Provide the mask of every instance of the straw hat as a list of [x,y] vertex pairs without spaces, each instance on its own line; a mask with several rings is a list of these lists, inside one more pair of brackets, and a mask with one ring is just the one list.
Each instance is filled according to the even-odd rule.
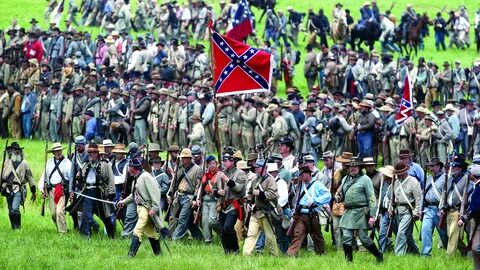
[[125,145],[123,144],[116,144],[113,150],[112,149],[112,153],[121,154],[127,154],[127,152],[125,148]]
[[250,165],[249,167],[247,163],[248,162],[241,160],[237,162],[236,165],[237,169],[243,170],[247,170],[250,169]]
[[190,149],[189,148],[186,148],[182,149],[182,150],[179,157],[182,158],[192,158],[192,154]]
[[50,150],[49,151],[49,152],[60,151],[64,150],[66,148],[61,146],[63,145],[61,145],[58,141],[57,143],[53,143],[53,145],[52,145]]
[[353,153],[349,152],[343,152],[342,155],[336,157],[336,161],[343,163],[349,163],[351,158],[353,157]]
[[387,165],[387,166],[379,168],[379,172],[386,176],[390,178],[393,178],[394,167],[390,165]]

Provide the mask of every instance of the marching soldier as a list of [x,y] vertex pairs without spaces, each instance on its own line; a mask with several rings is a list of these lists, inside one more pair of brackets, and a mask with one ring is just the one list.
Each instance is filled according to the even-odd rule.
[[14,85],[11,84],[7,86],[7,91],[10,97],[9,96],[9,101],[8,116],[12,116],[10,117],[11,131],[12,137],[16,139],[20,139],[22,135],[21,116],[21,112],[22,96],[19,91],[15,89]]
[[[75,138],[74,145],[75,143],[75,151],[71,159],[72,168],[70,169],[69,184],[68,190],[69,194],[69,199],[70,205],[75,205],[77,200],[79,199],[79,196],[75,196],[74,192],[81,192],[81,181],[80,176],[85,164],[88,160],[88,155],[86,147],[87,142],[84,136],[80,135]],[[81,213],[76,211],[72,211],[69,209],[70,214],[72,217],[75,230],[79,230],[79,217]]]
[[182,95],[178,97],[178,111],[177,130],[178,142],[180,147],[186,147],[188,144],[187,139],[187,135],[190,131],[188,125],[188,114],[187,97],[186,97]]
[[318,212],[320,211],[320,207],[330,202],[331,198],[329,190],[320,182],[312,179],[312,170],[308,167],[301,167],[299,179],[301,181],[297,186],[294,199],[295,204],[294,209],[294,215],[293,224],[291,224],[293,232],[292,238],[292,242],[286,253],[290,256],[297,256],[300,248],[307,234],[311,234],[314,244],[315,251],[319,256],[325,252],[325,245],[323,236],[321,232],[321,226],[319,222]]
[[32,202],[36,200],[36,193],[35,184],[31,170],[27,162],[24,158],[22,150],[23,148],[16,142],[14,142],[3,151],[7,151],[7,160],[3,160],[4,164],[2,163],[3,171],[1,172],[0,183],[1,194],[6,197],[8,206],[9,217],[12,229],[20,229],[21,225],[21,217],[20,206],[23,206],[27,195],[26,190],[26,183],[28,182],[32,194],[31,197]]
[[269,111],[273,112],[272,113],[272,117],[274,118],[274,122],[272,125],[272,131],[270,137],[267,141],[267,145],[273,144],[272,151],[274,152],[278,152],[278,143],[282,137],[287,135],[288,133],[288,127],[287,123],[281,114],[281,108],[279,107],[275,107]]
[[439,235],[439,239],[442,243],[443,248],[447,246],[447,232],[445,228],[440,228],[440,212],[441,206],[438,205],[442,199],[442,197],[445,181],[444,163],[437,158],[432,158],[427,164],[432,173],[427,179],[426,187],[424,193],[423,210],[423,215],[421,231],[422,247],[421,256],[430,256],[433,245],[433,234],[435,227]]
[[134,177],[134,181],[132,185],[132,191],[128,197],[117,203],[117,207],[122,207],[127,204],[133,203],[137,204],[137,208],[138,220],[134,228],[130,249],[128,255],[133,258],[136,254],[142,241],[143,235],[147,236],[151,245],[154,255],[158,256],[161,254],[161,250],[159,238],[157,231],[164,231],[165,229],[160,218],[161,211],[159,207],[160,197],[160,190],[158,184],[150,173],[147,172],[142,169],[144,161],[142,157],[139,156],[130,160],[128,170],[130,174]]
[[336,202],[344,202],[345,210],[340,221],[340,226],[342,233],[342,242],[346,260],[350,262],[353,261],[354,231],[365,248],[376,257],[377,262],[383,262],[383,255],[378,249],[368,235],[367,232],[368,227],[373,227],[375,223],[375,195],[373,185],[371,179],[367,176],[362,174],[361,169],[361,163],[355,158],[351,158],[349,165],[349,174],[342,181],[342,186],[337,190],[336,197]]
[[238,220],[243,221],[243,210],[241,207],[241,201],[245,195],[245,186],[247,183],[247,177],[245,172],[241,169],[236,167],[232,153],[225,153],[222,158],[225,172],[219,172],[213,189],[213,195],[218,199],[217,207],[217,211],[219,214],[219,220],[220,232],[223,249],[226,254],[239,252],[239,246],[235,225]]
[[178,223],[173,233],[172,238],[174,240],[180,240],[185,237],[188,228],[195,239],[202,239],[202,235],[197,225],[194,225],[191,219],[192,217],[192,207],[196,207],[196,202],[193,198],[202,176],[202,169],[191,161],[193,157],[190,149],[184,148],[181,152],[179,157],[181,160],[181,166],[178,167],[178,171],[174,172],[175,176],[174,180],[177,186],[171,186],[169,190],[167,198],[171,204],[174,193],[177,193],[175,204],[177,204],[179,213],[178,218]]
[[54,156],[48,160],[45,168],[40,179],[39,187],[42,191],[42,195],[45,199],[48,195],[49,201],[49,208],[58,232],[62,234],[67,233],[67,227],[65,215],[65,207],[67,203],[67,199],[66,195],[69,191],[69,186],[71,174],[70,169],[71,171],[72,164],[68,157],[64,157],[62,152],[64,148],[62,147],[60,143],[54,143],[49,151]]
[[[458,227],[462,228],[468,221],[473,219],[474,224],[472,225],[474,229],[471,233],[470,240],[472,247],[477,247],[480,243],[479,239],[480,233],[479,231],[480,229],[478,222],[479,212],[479,207],[480,199],[479,194],[480,166],[476,164],[471,168],[472,180],[475,187],[473,191],[470,199],[470,203],[464,215],[460,217],[457,223]],[[479,252],[477,248],[473,248],[472,253],[474,264],[474,269],[480,269]]]
[[[395,166],[394,174],[397,178],[393,180],[389,193],[390,203],[397,226],[395,249],[395,255],[405,255],[407,252],[415,254],[419,254],[419,250],[413,237],[413,231],[414,223],[421,218],[422,189],[419,181],[412,176],[409,175],[410,165],[404,163],[400,160]],[[391,201],[394,196],[395,201]],[[394,191],[396,195],[392,195]]]
[[159,92],[155,89],[155,85],[154,84],[150,84],[146,86],[147,90],[147,94],[150,94],[151,98],[151,109],[149,113],[148,120],[148,127],[149,129],[148,136],[153,143],[159,143],[158,139],[159,125],[158,113],[159,109]]
[[251,202],[254,202],[248,228],[247,237],[244,244],[243,251],[243,255],[248,256],[252,255],[257,240],[261,232],[263,232],[265,236],[265,246],[271,255],[278,256],[278,248],[273,226],[272,214],[273,208],[277,208],[277,200],[278,198],[277,185],[274,178],[267,173],[266,166],[266,160],[261,159],[256,161],[255,166],[257,177],[253,182],[248,192],[248,196]]
[[34,121],[37,121],[38,123],[35,130],[34,130],[36,138],[42,140],[48,140],[47,135],[48,131],[48,125],[50,117],[50,110],[49,112],[50,104],[50,95],[48,89],[48,83],[44,82],[40,88],[39,95],[35,109]]
[[[456,156],[450,164],[451,173],[448,177],[447,185],[448,189],[443,191],[447,193],[445,197],[442,193],[442,215],[446,215],[446,227],[448,236],[447,255],[452,256],[456,254],[457,247],[462,254],[466,254],[466,247],[459,235],[464,233],[464,228],[457,226],[457,224],[459,217],[459,212],[464,196],[469,196],[473,190],[473,186],[469,178],[468,169],[467,171],[468,164],[465,160],[465,156]],[[446,203],[443,199],[446,198]],[[463,194],[465,192],[468,194]]]
[[115,182],[112,168],[109,163],[102,160],[100,160],[98,144],[90,144],[88,147],[89,161],[85,163],[81,172],[81,182],[79,183],[82,187],[82,198],[76,204],[82,204],[82,212],[83,216],[80,231],[80,233],[90,239],[92,228],[98,229],[98,225],[93,218],[93,213],[100,217],[104,224],[108,235],[110,238],[114,238],[114,227],[111,218],[112,209],[111,206],[104,202],[97,201],[96,199],[108,200],[113,202],[115,198]]
[[231,129],[231,144],[234,148],[238,149],[242,149],[241,130],[242,120],[240,114],[242,106],[242,101],[239,97],[235,96],[233,97],[232,106],[232,117],[230,131]]

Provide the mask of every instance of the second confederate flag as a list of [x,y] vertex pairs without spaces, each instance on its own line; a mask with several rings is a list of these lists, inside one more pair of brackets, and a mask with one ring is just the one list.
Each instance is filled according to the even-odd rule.
[[212,54],[212,61],[214,65],[213,74],[215,89],[217,96],[222,96],[266,91],[270,90],[273,67],[273,58],[271,54],[265,51],[254,48],[248,45],[219,34],[213,31],[211,36]]
[[410,80],[408,72],[405,78],[402,96],[402,100],[401,101],[399,110],[396,115],[396,122],[399,124],[406,120],[409,117],[413,115],[413,110],[412,91],[412,87],[410,83]]

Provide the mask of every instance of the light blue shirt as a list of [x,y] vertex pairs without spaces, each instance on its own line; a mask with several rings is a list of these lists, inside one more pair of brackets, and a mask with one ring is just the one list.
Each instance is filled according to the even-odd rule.
[[412,162],[410,162],[409,167],[410,165],[410,169],[408,173],[411,176],[417,179],[420,183],[422,190],[424,190],[425,183],[424,182],[424,171],[420,165],[416,163]]
[[460,121],[458,116],[454,114],[452,116],[448,117],[448,123],[449,123],[451,128],[453,132],[453,138],[455,139],[457,138],[460,131]]
[[[309,209],[305,209],[302,207],[307,207],[313,203],[318,206],[314,209],[315,213],[320,211],[320,207],[324,205],[329,203],[331,199],[331,195],[330,192],[321,182],[312,180],[314,181],[307,191],[300,200],[299,205],[303,208],[299,211],[302,213],[307,214],[309,213]],[[308,184],[303,183],[300,191],[300,195],[303,194],[308,185]]]

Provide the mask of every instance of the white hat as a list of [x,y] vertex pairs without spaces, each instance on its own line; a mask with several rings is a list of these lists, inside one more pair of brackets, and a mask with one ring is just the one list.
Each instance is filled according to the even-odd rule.
[[277,163],[268,163],[267,166],[267,172],[273,172],[278,171],[278,167]]
[[115,146],[112,141],[111,139],[105,139],[104,141],[103,139],[102,145],[108,147],[113,147]]

